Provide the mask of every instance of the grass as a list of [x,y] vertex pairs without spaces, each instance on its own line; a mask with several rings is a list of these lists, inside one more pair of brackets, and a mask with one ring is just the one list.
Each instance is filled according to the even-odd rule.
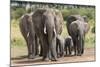
[[21,34],[20,29],[18,24],[19,24],[18,20],[12,20],[11,23],[11,47],[16,46],[21,46],[19,47],[24,46],[26,45],[26,43],[22,35]]
[[[26,47],[26,43],[20,31],[19,27],[18,23],[19,25],[19,20],[12,20],[11,23],[11,47],[24,47],[22,46]],[[94,47],[95,45],[95,34],[91,32],[92,27],[94,26],[94,22],[91,20],[90,22],[89,20],[90,29],[88,33],[86,34],[85,41],[85,45],[86,43],[85,47]],[[63,29],[61,36],[64,37],[68,36],[68,35],[65,23],[64,22]]]

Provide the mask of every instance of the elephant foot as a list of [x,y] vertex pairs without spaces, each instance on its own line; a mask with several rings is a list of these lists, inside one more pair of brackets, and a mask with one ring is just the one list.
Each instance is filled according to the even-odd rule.
[[51,58],[51,61],[57,61],[57,58]]
[[42,61],[49,61],[49,58],[43,58]]
[[57,61],[57,59],[51,59],[51,61]]
[[40,54],[39,54],[40,57],[44,55]]
[[83,54],[85,52],[83,51],[80,53]]
[[75,56],[77,56],[76,52],[74,55]]
[[30,55],[29,54],[28,59],[34,59],[36,57],[34,55]]
[[77,56],[82,56],[82,54],[77,54]]
[[57,54],[57,58],[60,58],[62,56],[58,55]]
[[64,53],[62,53],[61,52],[60,57],[64,57]]

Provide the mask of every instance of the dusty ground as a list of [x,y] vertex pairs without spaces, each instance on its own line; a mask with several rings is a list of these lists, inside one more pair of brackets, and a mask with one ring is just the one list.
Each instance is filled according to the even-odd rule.
[[[12,57],[11,58],[11,66],[17,66],[30,65],[36,65],[40,64],[38,65],[43,64],[48,64],[61,63],[65,63],[78,62],[91,61],[95,61],[95,49],[93,48],[85,48],[85,53],[81,56],[69,56],[71,57],[66,56],[62,58],[59,58],[58,61],[54,62],[56,61],[51,61],[53,62],[50,61],[46,62],[48,61],[44,61],[40,60],[43,58],[41,57],[39,57],[35,59],[30,59],[30,60],[26,58],[28,57],[24,56],[21,56],[17,55]],[[11,51],[11,56],[12,56],[12,52]],[[16,54],[16,53],[15,52],[15,54]]]

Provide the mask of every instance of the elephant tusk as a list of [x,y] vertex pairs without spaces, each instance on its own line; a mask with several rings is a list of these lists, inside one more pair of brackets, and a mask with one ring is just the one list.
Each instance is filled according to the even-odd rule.
[[27,34],[27,37],[29,37],[29,31]]
[[46,27],[44,27],[44,34],[48,33],[46,31]]

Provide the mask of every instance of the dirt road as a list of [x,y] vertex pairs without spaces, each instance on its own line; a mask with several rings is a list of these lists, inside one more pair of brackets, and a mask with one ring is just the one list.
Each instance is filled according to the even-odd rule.
[[40,64],[38,65],[43,64],[53,64],[57,63],[55,64],[60,63],[65,63],[78,62],[91,61],[95,61],[95,49],[93,48],[85,48],[85,53],[81,56],[69,56],[71,57],[66,56],[62,58],[59,58],[58,61],[51,61],[53,62],[49,61],[44,61],[40,60],[43,58],[41,57],[39,57],[35,59],[28,59],[24,56],[22,56],[11,58],[11,66],[17,66],[30,65],[36,65]]

